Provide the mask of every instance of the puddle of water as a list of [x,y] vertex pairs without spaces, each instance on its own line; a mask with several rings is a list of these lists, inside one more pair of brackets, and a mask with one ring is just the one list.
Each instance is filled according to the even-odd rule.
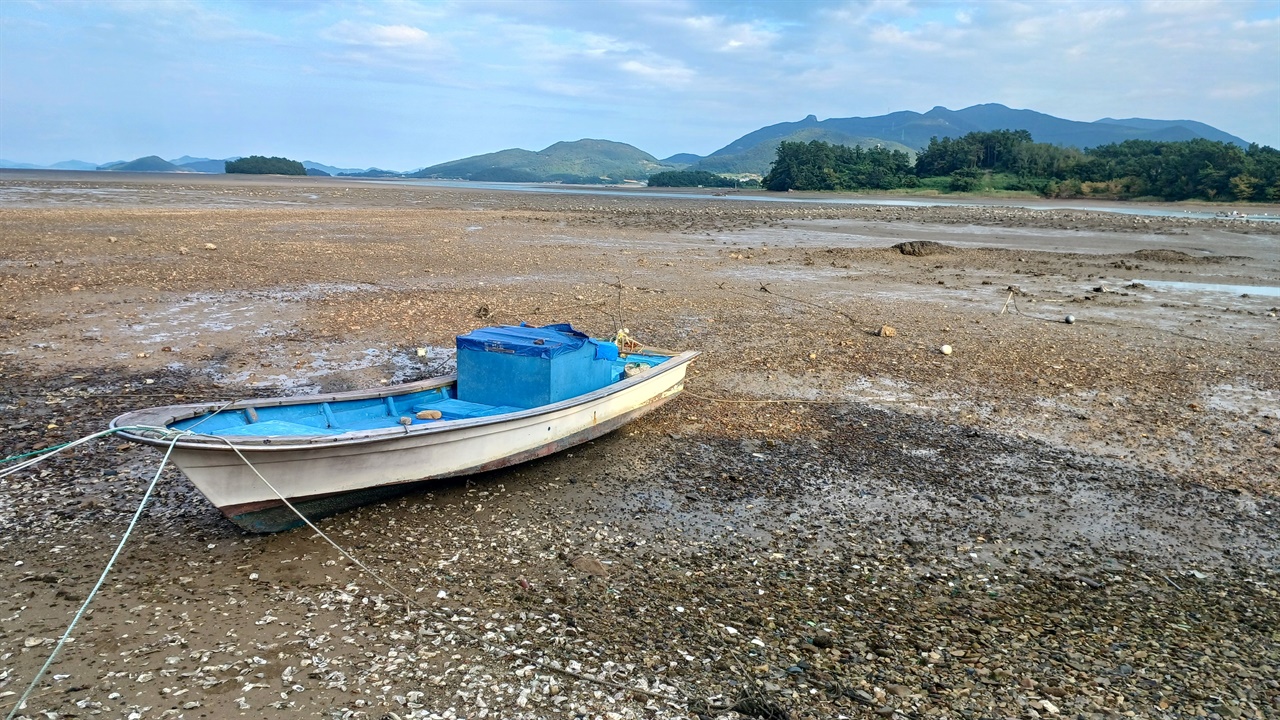
[[811,270],[792,269],[766,266],[747,265],[738,267],[732,266],[716,270],[717,275],[734,280],[772,284],[777,282],[779,289],[788,283],[803,285],[840,278],[865,275],[865,273],[847,269],[818,266]]
[[1260,389],[1243,385],[1220,384],[1208,389],[1202,396],[1207,405],[1214,409],[1245,417],[1259,415],[1264,417],[1269,414],[1280,419],[1280,390]]
[[1132,281],[1156,290],[1183,291],[1210,292],[1229,294],[1238,296],[1247,294],[1253,296],[1280,297],[1280,287],[1274,286],[1259,286],[1173,281],[1143,280]]
[[124,188],[75,188],[71,187],[41,188],[18,184],[0,188],[0,203],[7,202],[28,202],[35,201],[47,196],[64,196],[72,198],[88,197],[92,199],[115,198],[131,198],[137,195],[135,190]]

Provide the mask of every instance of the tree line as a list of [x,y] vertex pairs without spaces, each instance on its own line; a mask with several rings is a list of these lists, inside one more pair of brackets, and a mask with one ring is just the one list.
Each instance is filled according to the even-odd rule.
[[913,185],[914,176],[910,157],[906,152],[878,147],[868,149],[857,146],[833,145],[822,141],[800,142],[783,141],[779,146],[777,157],[767,175],[760,181],[766,189],[778,191],[800,190],[890,189]]
[[744,179],[722,175],[701,170],[678,170],[660,172],[649,176],[647,185],[651,187],[699,187],[722,188],[760,188],[760,182],[752,178]]
[[1175,201],[1191,199],[1280,202],[1280,150],[1254,144],[1245,149],[1233,144],[1209,140],[1167,141],[1130,140],[1083,150],[1035,142],[1027,130],[1001,130],[971,133],[959,138],[933,138],[912,164],[906,153],[878,148],[853,148],[817,141],[780,143],[775,161],[762,183],[768,190],[884,190],[925,186],[945,191],[1012,190],[1034,191],[1048,197],[1095,197]]
[[225,172],[229,174],[236,173],[251,174],[307,175],[306,169],[301,162],[280,157],[249,156],[244,158],[225,162]]

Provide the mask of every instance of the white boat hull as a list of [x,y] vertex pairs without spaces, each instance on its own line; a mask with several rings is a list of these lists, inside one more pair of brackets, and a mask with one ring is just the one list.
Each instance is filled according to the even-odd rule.
[[[405,491],[404,484],[492,470],[524,462],[596,438],[659,406],[682,390],[688,363],[698,353],[686,352],[642,374],[575,398],[507,415],[440,422],[427,425],[306,438],[219,438],[199,435],[178,440],[170,458],[192,482],[225,515],[250,531],[271,532],[301,524],[301,520],[280,500],[282,495],[309,516],[320,516]],[[168,425],[158,415],[165,407],[123,415],[112,422],[115,427],[145,424]],[[126,438],[165,448],[172,442],[162,437],[125,431]],[[208,406],[172,406],[176,409],[200,408],[208,413]],[[384,388],[378,394],[393,395],[397,388]],[[251,401],[231,406],[240,407],[271,401]]]

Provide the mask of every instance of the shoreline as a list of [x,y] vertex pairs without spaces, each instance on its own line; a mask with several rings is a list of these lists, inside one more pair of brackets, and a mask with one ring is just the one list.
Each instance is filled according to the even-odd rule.
[[560,183],[498,183],[440,179],[331,177],[189,173],[159,173],[22,169],[0,168],[0,183],[9,180],[28,180],[60,182],[104,180],[108,182],[132,182],[164,185],[176,182],[247,184],[343,185],[360,186],[369,184],[404,185],[450,189],[501,192],[520,192],[516,188],[528,186],[559,190],[568,194],[602,194],[635,193],[657,197],[690,195],[729,198],[754,197],[773,202],[799,201],[820,203],[825,200],[837,203],[853,200],[870,204],[883,203],[889,205],[912,201],[937,204],[946,207],[1026,207],[1030,202],[1044,207],[1027,209],[1121,212],[1125,209],[1152,209],[1175,213],[1179,211],[1208,213],[1223,210],[1249,209],[1248,216],[1280,217],[1280,203],[1215,202],[1200,200],[1169,201],[1121,200],[1081,198],[1044,198],[1033,194],[1000,196],[963,193],[894,192],[876,193],[848,192],[803,192],[773,193],[763,190],[688,188],[652,188],[642,185],[568,185]]

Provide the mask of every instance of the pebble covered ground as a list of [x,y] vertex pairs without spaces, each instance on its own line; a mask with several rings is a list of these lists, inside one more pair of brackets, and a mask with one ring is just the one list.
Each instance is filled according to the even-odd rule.
[[[453,335],[494,323],[568,321],[603,336],[623,326],[654,346],[701,349],[681,398],[612,435],[520,468],[428,487],[317,523],[350,557],[306,529],[268,536],[241,533],[172,469],[165,469],[130,541],[85,616],[18,717],[222,718],[227,717],[415,718],[1264,717],[1280,716],[1280,502],[1280,389],[1275,287],[1280,284],[1280,223],[990,207],[893,207],[520,193],[303,179],[189,178],[0,172],[0,456],[82,438],[139,405],[366,387],[446,370]],[[0,708],[8,714],[97,580],[159,466],[161,453],[108,437],[0,480]],[[1180,282],[1255,287],[1254,292],[1168,285]]]

